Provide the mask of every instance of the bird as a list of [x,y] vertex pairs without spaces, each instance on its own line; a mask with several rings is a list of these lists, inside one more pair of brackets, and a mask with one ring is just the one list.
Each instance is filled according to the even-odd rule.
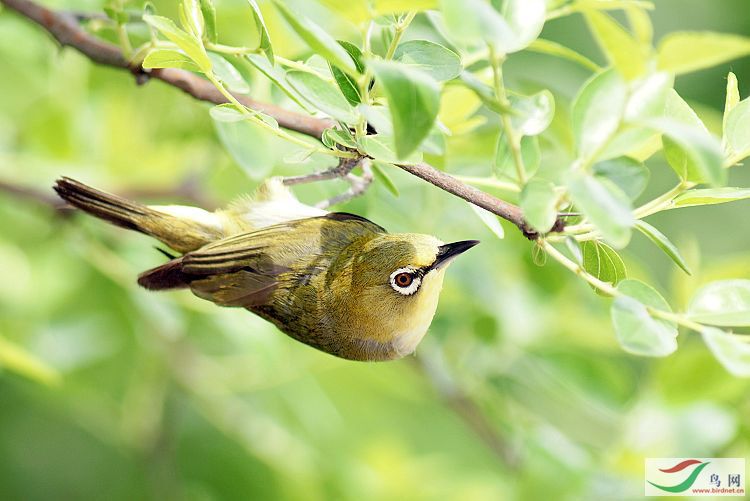
[[177,205],[148,206],[102,191],[70,178],[60,177],[53,188],[65,202],[109,223],[154,237],[179,255],[166,252],[169,262],[139,274],[137,281],[140,286],[153,291],[188,289],[196,296],[221,306],[244,308],[270,322],[293,339],[334,356],[354,361],[382,361],[398,359],[413,353],[427,332],[436,311],[446,269],[453,259],[480,242],[473,240],[445,243],[433,236],[415,233],[388,233],[384,228],[361,216],[343,212],[330,212],[301,203],[279,177],[270,178],[261,184],[252,197],[244,197],[221,209],[211,212],[197,207]]

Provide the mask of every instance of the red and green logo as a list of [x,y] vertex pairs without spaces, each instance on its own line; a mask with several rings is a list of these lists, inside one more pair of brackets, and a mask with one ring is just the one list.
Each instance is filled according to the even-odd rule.
[[665,492],[678,493],[685,491],[693,485],[701,472],[710,462],[705,462],[695,459],[688,459],[677,464],[671,468],[659,469],[660,472],[671,474],[681,472],[689,468],[694,467],[689,476],[683,481],[675,485],[669,486],[656,484],[652,482],[648,481],[649,484]]

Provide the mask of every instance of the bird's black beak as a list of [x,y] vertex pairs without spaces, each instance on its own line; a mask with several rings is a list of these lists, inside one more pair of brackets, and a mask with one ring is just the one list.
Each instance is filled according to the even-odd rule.
[[438,253],[435,261],[430,268],[432,270],[440,269],[449,263],[457,256],[473,247],[480,242],[476,240],[469,240],[465,241],[461,241],[442,245],[438,249]]

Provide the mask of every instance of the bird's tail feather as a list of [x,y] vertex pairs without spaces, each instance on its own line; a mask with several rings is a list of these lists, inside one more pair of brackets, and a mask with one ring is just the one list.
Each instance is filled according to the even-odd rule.
[[121,227],[137,231],[155,237],[173,249],[183,253],[194,250],[212,241],[222,237],[220,228],[206,224],[190,217],[174,215],[94,188],[70,178],[63,177],[58,179],[54,187],[59,196],[71,205],[99,218]]

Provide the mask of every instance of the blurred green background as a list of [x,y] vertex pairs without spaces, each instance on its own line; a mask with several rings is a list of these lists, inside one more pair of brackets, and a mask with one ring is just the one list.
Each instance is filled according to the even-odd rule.
[[[534,266],[529,242],[508,226],[505,240],[496,239],[462,201],[399,172],[391,173],[401,192],[397,199],[377,182],[366,195],[337,209],[358,213],[392,230],[431,233],[446,241],[477,238],[484,243],[451,266],[435,321],[414,358],[375,365],[339,360],[295,342],[244,310],[220,309],[185,292],[151,294],[135,286],[136,273],[164,261],[147,237],[122,231],[86,217],[59,213],[32,199],[11,194],[5,184],[53,193],[50,187],[56,176],[67,175],[111,191],[165,204],[197,198],[208,205],[221,205],[258,184],[227,155],[207,114],[208,106],[156,81],[139,88],[124,71],[95,67],[73,50],[58,50],[39,28],[7,11],[0,13],[0,180],[5,188],[0,194],[0,360],[35,358],[20,370],[0,370],[0,499],[622,499],[643,495],[643,457],[745,457],[750,449],[750,382],[727,375],[696,335],[682,334],[678,352],[660,361],[632,356],[618,348],[609,321],[608,302],[555,263]],[[657,215],[650,221],[680,245],[696,273],[688,278],[644,238],[637,238],[624,254],[631,276],[649,278],[678,309],[703,282],[723,278],[750,278],[748,201],[714,207],[686,209]],[[677,28],[750,34],[746,1],[657,0],[652,16],[658,37]],[[559,120],[564,120],[572,97],[589,74],[583,68],[540,55],[521,53],[510,58],[506,71],[510,88],[550,88],[556,96]],[[737,73],[743,98],[750,93],[750,59],[678,78],[676,88],[714,129],[719,125],[727,70]],[[451,172],[478,174],[487,169],[499,126],[490,121],[468,134],[451,137],[442,167]],[[243,0],[218,0],[220,38],[249,46],[254,36],[250,14]],[[542,35],[604,62],[579,16],[549,22]],[[276,50],[287,57],[304,58],[308,54],[268,4],[262,2]],[[319,4],[291,2],[340,36],[356,40],[354,27]],[[654,180],[644,199],[675,183],[672,172],[658,155],[647,162]],[[342,182],[299,189],[302,198],[310,203],[343,190]],[[279,98],[259,75],[251,75],[254,97],[271,100]],[[56,8],[100,11],[102,1],[50,2]],[[308,173],[315,165],[283,165],[279,157],[274,174]],[[750,186],[747,169],[733,169],[730,185]],[[174,4],[157,1],[159,12],[174,15]],[[420,19],[406,37],[419,33]]]

